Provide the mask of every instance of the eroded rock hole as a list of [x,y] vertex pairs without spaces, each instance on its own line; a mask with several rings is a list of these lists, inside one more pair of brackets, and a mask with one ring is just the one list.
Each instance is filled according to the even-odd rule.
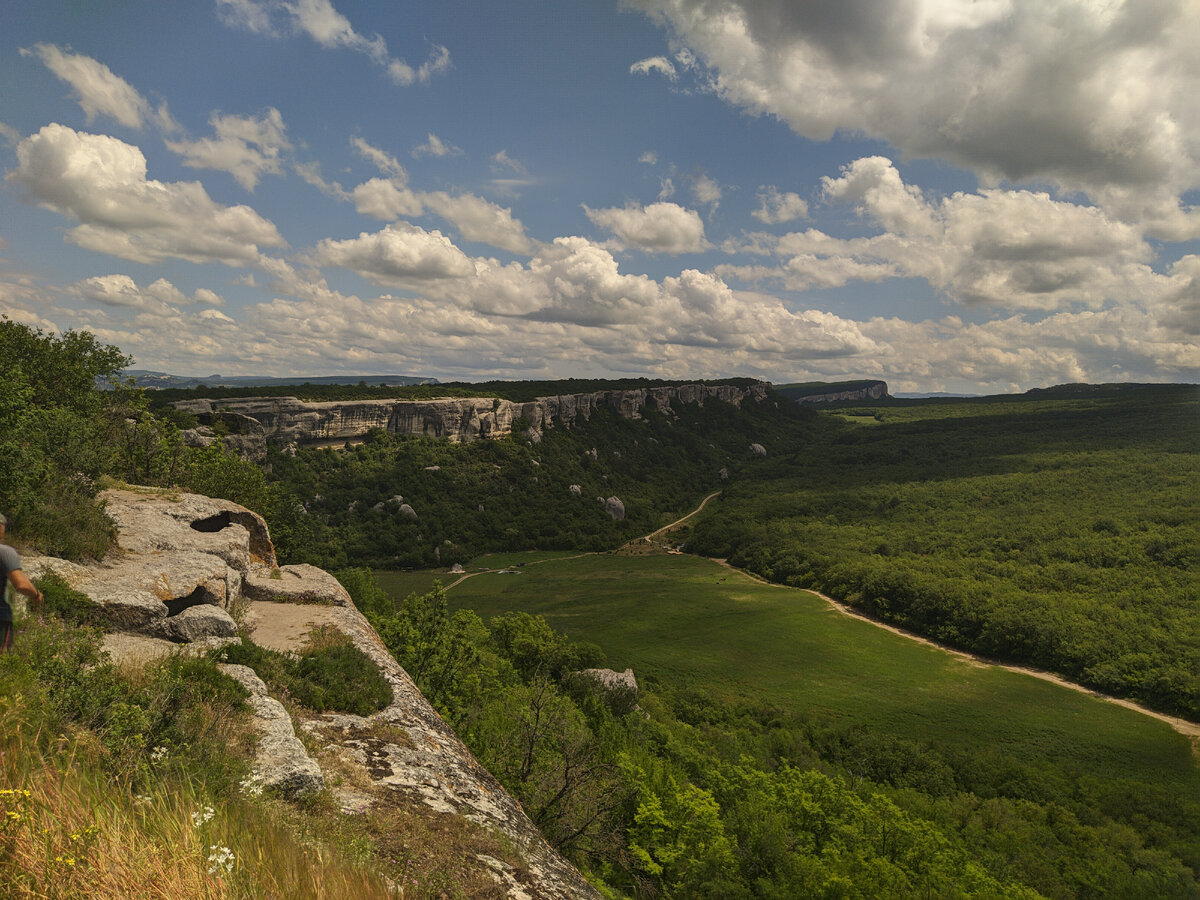
[[230,511],[223,511],[220,513],[192,522],[190,527],[195,530],[205,533],[216,533],[228,527],[232,524]]
[[228,510],[224,510],[216,514],[194,521],[189,525],[192,529],[204,533],[217,533],[234,524],[243,526],[249,533],[249,549],[253,555],[270,564],[274,563],[274,550],[266,530],[260,521],[251,513]]
[[202,586],[198,586],[188,595],[164,601],[168,611],[168,616],[174,616],[191,607],[203,604],[212,604],[215,599],[211,593]]

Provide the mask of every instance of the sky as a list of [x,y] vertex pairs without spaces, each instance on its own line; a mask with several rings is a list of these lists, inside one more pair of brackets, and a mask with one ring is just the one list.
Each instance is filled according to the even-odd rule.
[[0,315],[50,331],[85,329],[133,357],[135,367],[188,375],[415,375],[450,380],[641,376],[678,379],[753,376],[781,383],[883,377],[894,391],[1008,392],[1068,382],[1200,381],[1200,1],[1194,0],[616,0],[379,2],[343,0],[116,0],[104,3],[3,0],[0,20]]

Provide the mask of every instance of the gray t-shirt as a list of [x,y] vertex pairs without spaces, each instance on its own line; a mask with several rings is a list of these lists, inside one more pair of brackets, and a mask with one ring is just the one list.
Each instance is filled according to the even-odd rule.
[[20,570],[22,566],[19,555],[15,549],[5,544],[0,544],[0,576],[3,580],[0,584],[0,622],[9,622],[13,620],[12,610],[6,599],[6,592],[9,585],[8,575],[12,571]]

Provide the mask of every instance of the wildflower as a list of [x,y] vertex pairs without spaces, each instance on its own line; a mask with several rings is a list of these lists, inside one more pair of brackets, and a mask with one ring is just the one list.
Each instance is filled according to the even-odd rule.
[[232,871],[235,861],[235,854],[230,848],[223,846],[211,845],[208,860],[209,866],[207,871],[209,875],[215,875],[219,876]]
[[204,809],[193,812],[191,817],[194,827],[198,828],[205,824],[212,819],[215,813],[214,809],[210,806],[206,806],[202,808]]
[[135,795],[134,798],[135,801],[141,804],[148,804],[152,803],[152,798],[148,795]]
[[150,755],[152,762],[156,763],[160,762],[168,756],[168,748],[162,745],[158,745],[153,748]]

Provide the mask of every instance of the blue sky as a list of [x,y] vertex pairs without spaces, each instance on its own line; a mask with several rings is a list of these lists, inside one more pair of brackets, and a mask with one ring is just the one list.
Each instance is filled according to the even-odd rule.
[[137,366],[186,374],[411,374],[457,379],[640,375],[677,378],[749,375],[782,382],[883,376],[895,390],[1007,391],[1070,381],[1200,381],[1200,58],[1194,51],[1200,16],[1195,2],[848,0],[640,0],[628,3],[368,3],[345,0],[215,0],[189,3],[8,3],[0,38],[0,313],[51,330],[86,328],[135,357]]

